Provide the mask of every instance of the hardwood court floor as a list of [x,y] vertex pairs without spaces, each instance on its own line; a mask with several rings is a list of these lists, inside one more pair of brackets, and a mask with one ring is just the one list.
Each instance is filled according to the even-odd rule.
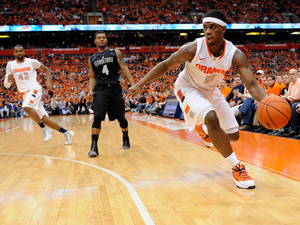
[[71,146],[64,146],[65,137],[58,132],[53,131],[50,142],[44,142],[40,129],[30,118],[16,118],[0,121],[0,224],[69,224],[73,225],[94,224],[164,224],[168,225],[185,224],[300,224],[300,171],[299,167],[300,149],[300,141],[241,131],[241,140],[233,144],[236,153],[244,162],[249,173],[255,179],[257,188],[252,190],[236,189],[231,176],[231,169],[216,150],[203,147],[196,134],[186,131],[183,121],[144,115],[136,113],[128,113],[130,131],[131,149],[127,151],[122,150],[122,134],[117,122],[103,121],[102,132],[99,139],[100,156],[92,159],[87,156],[90,146],[90,130],[93,119],[92,115],[50,117],[66,128],[76,132]]

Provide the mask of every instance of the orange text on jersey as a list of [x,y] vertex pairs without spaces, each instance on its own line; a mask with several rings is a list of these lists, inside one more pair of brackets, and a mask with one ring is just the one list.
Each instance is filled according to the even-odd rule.
[[13,69],[13,73],[22,72],[29,71],[32,69],[29,67],[23,67],[25,68],[21,68]]
[[225,75],[227,71],[219,69],[214,67],[212,68],[213,67],[208,67],[203,65],[197,64],[194,65],[202,72],[206,74],[218,73],[224,75]]

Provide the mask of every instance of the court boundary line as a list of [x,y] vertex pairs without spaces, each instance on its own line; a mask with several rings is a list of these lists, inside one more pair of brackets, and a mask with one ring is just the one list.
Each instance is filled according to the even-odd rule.
[[113,176],[117,179],[122,183],[123,183],[129,192],[132,198],[144,221],[146,225],[155,225],[155,224],[146,208],[137,193],[132,185],[127,181],[123,178],[117,174],[111,171],[104,168],[87,163],[75,160],[63,158],[54,157],[50,156],[46,156],[29,154],[11,153],[0,153],[2,155],[10,155],[27,156],[44,158],[48,158],[73,162],[78,163],[92,167],[93,167],[100,170],[105,172]]
[[13,130],[20,128],[18,127],[14,127],[14,128],[1,132],[0,133],[6,133]]

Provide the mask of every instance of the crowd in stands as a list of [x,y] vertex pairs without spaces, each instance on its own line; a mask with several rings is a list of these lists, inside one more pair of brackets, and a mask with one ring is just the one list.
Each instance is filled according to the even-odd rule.
[[280,23],[291,22],[284,20],[279,13],[286,12],[290,12],[300,16],[300,11],[297,0],[285,1],[274,0],[262,1],[257,0],[251,1],[242,1],[234,0],[226,1],[216,0],[212,1],[206,0],[199,1],[193,0],[183,0],[179,1],[164,0],[160,1],[150,0],[133,1],[121,0],[97,0],[95,9],[92,9],[90,1],[86,0],[78,0],[74,1],[66,0],[63,1],[51,0],[38,1],[24,0],[12,2],[12,1],[5,0],[0,2],[0,24],[5,25],[28,25],[77,24],[85,24],[89,23],[88,18],[84,18],[84,14],[90,12],[102,12],[105,18],[104,22],[108,24],[163,24],[186,23],[194,23],[193,19],[189,16],[191,12],[200,12],[205,13],[213,9],[217,9],[222,10],[225,14],[229,23]]
[[158,1],[152,0],[131,1],[119,0],[115,0],[106,2],[104,4],[100,1],[98,1],[98,11],[103,11],[104,6],[107,16],[108,24],[164,24],[187,23],[191,23],[188,17],[189,12],[191,7],[188,0],[175,1],[165,0]]
[[64,24],[62,25],[71,24],[84,24],[83,13],[86,12],[91,11],[89,1],[79,0],[74,1],[66,0],[62,1],[52,0],[35,1],[29,0],[11,1],[5,0],[0,2],[0,25],[49,25]]

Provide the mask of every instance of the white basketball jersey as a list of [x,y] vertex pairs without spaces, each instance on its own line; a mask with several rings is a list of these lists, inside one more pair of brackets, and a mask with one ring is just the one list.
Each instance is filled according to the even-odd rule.
[[180,73],[177,81],[177,85],[180,85],[180,79],[186,80],[193,86],[201,90],[208,91],[212,91],[216,88],[218,84],[220,79],[223,79],[225,74],[232,64],[232,59],[235,52],[237,48],[229,41],[225,40],[224,51],[222,55],[218,57],[214,57],[210,51],[207,44],[205,37],[195,39],[197,42],[197,50],[194,59],[190,62],[186,62],[184,70]]
[[19,92],[25,92],[39,85],[37,81],[37,74],[36,69],[40,67],[41,63],[37,60],[28,58],[24,58],[24,61],[20,63],[16,60],[9,62],[8,63],[6,69],[6,74],[13,74],[18,88]]

